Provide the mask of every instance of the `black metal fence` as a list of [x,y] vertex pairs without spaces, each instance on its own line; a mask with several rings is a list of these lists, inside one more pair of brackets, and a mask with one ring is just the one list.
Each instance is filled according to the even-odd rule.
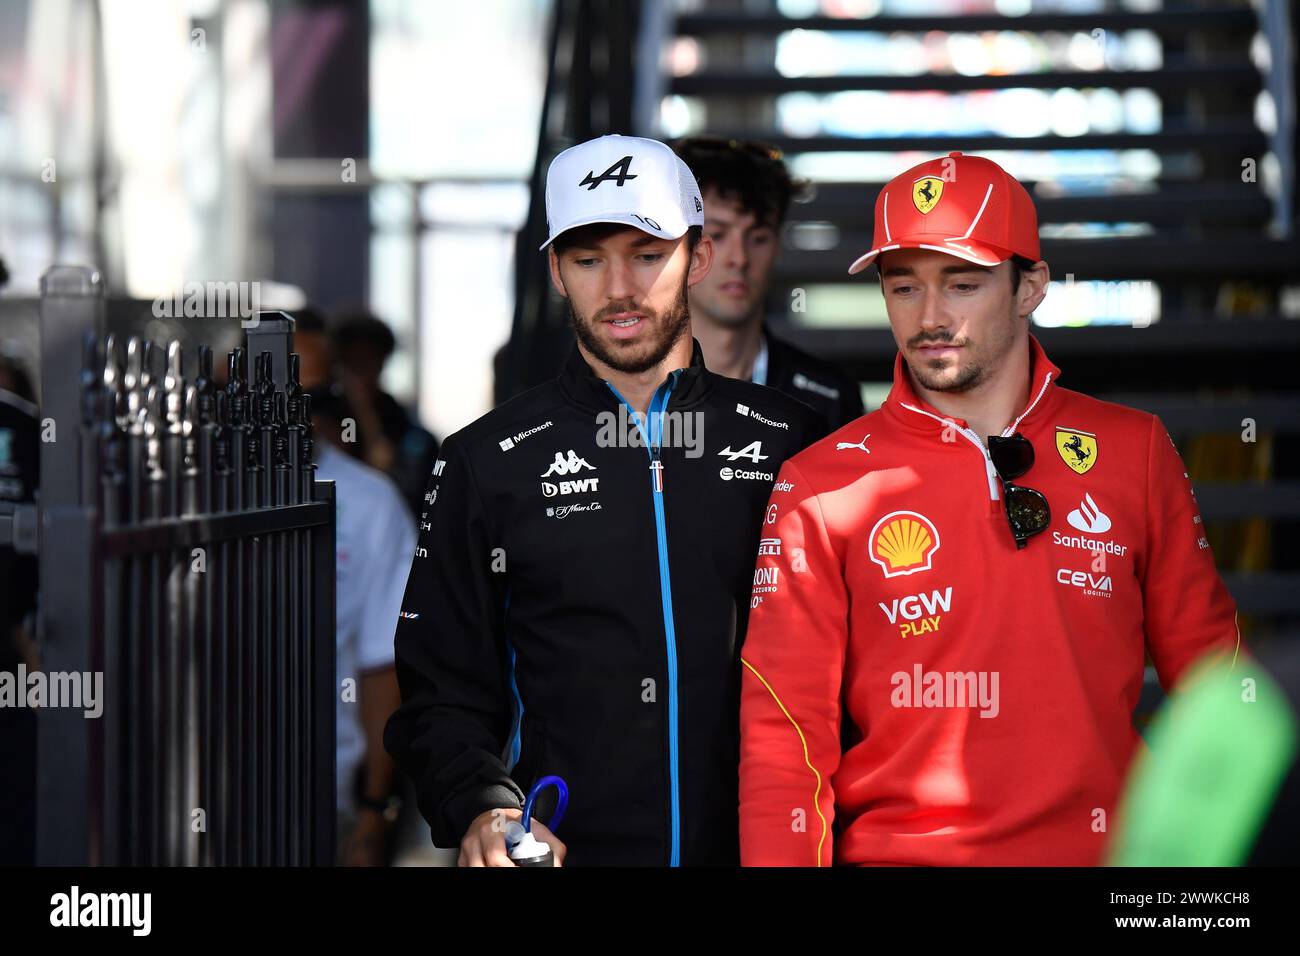
[[101,716],[66,707],[42,709],[38,729],[37,858],[41,864],[332,865],[335,833],[335,485],[314,480],[309,400],[298,385],[290,317],[266,312],[228,357],[229,382],[217,390],[208,346],[188,360],[175,341],[163,358],[151,341],[103,336],[103,299],[98,277],[86,269],[54,269],[43,279],[41,312],[43,385],[40,514],[40,647],[44,674],[102,674]]

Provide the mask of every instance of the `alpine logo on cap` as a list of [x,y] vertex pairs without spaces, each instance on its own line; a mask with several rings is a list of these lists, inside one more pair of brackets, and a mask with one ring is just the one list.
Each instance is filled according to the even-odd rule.
[[[620,188],[626,181],[638,177],[630,172],[631,155],[627,155],[612,165],[598,177],[593,178],[593,171],[589,171],[584,178],[578,185],[588,187],[588,191],[593,190],[604,181],[615,181]],[[618,174],[614,175],[617,169]]]

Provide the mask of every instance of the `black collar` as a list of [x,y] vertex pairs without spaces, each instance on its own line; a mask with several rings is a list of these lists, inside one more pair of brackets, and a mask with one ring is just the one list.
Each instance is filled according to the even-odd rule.
[[[563,392],[578,405],[594,410],[617,409],[621,402],[606,382],[597,376],[585,360],[575,343],[557,380]],[[701,403],[712,386],[713,374],[706,369],[701,348],[697,340],[692,339],[693,347],[691,364],[679,373],[668,405],[669,409],[688,408]]]

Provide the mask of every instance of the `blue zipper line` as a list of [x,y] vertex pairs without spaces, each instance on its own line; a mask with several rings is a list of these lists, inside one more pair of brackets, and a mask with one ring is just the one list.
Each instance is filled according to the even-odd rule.
[[[662,436],[662,414],[666,407],[681,370],[670,373],[668,382],[655,393],[648,410],[651,431],[648,437],[639,415],[611,383],[606,383],[631,414],[645,442],[652,466],[658,461],[661,467],[658,471],[652,467],[650,476],[655,513],[661,595],[666,637],[669,685],[669,718],[671,817],[672,828],[670,866],[680,867],[680,826],[678,724],[678,687],[676,641],[666,534],[666,521],[662,494],[662,462],[660,457]],[[656,487],[656,470],[660,479]]]
[[[511,689],[515,704],[515,714],[510,745],[510,754],[506,772],[512,772],[519,759],[521,751],[521,732],[524,713],[524,706],[518,689],[516,672],[517,668],[517,655],[512,643],[505,638],[509,658],[510,682]],[[508,610],[510,598],[508,591],[505,600],[505,609]]]

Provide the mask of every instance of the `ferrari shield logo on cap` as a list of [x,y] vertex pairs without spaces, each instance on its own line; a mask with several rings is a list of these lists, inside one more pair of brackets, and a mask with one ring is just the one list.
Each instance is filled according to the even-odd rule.
[[1079,474],[1084,474],[1095,465],[1098,455],[1098,446],[1095,434],[1058,426],[1055,435],[1055,445],[1063,461],[1074,471]]
[[934,176],[925,176],[914,182],[912,192],[912,200],[918,211],[925,215],[931,211],[938,203],[943,192],[944,182],[941,178]]

